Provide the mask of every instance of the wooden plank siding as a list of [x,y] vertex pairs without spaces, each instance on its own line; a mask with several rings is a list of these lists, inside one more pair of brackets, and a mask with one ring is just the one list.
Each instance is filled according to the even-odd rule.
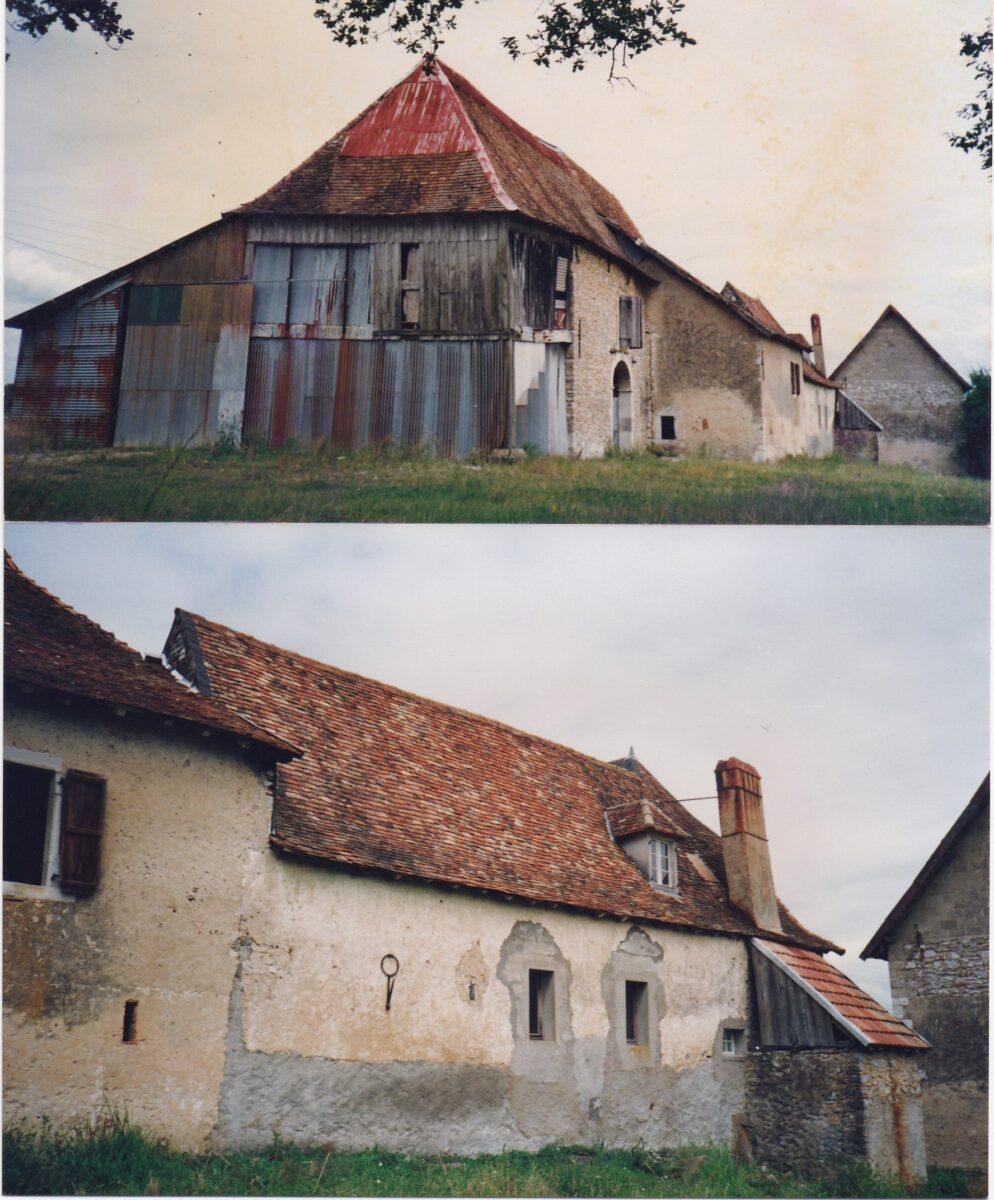
[[502,242],[506,239],[505,225],[498,218],[482,217],[394,218],[287,218],[271,217],[248,220],[244,234],[248,243],[370,245],[372,253],[372,316],[374,333],[401,333],[401,250],[404,243],[421,246],[422,280],[419,334],[501,336],[509,329],[507,280],[503,268]]
[[750,946],[749,950],[758,1023],[759,1041],[763,1048],[802,1048],[852,1046],[856,1043],[833,1021],[828,1012],[755,947]]
[[177,246],[166,248],[138,265],[133,272],[132,281],[137,284],[238,282],[244,278],[245,230],[242,221],[224,221]]

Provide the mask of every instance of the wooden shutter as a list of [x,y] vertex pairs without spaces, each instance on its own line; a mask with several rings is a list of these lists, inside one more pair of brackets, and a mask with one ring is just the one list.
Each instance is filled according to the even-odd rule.
[[637,296],[621,296],[619,302],[619,340],[621,348],[642,348],[642,305],[641,298]]
[[105,779],[88,773],[71,771],[63,778],[60,843],[60,888],[66,892],[85,895],[95,892],[99,880],[100,848],[105,806]]

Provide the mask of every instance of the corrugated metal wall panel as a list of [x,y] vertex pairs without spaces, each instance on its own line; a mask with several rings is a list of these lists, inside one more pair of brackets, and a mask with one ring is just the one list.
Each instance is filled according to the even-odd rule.
[[23,431],[37,432],[59,444],[76,443],[108,445],[113,437],[115,380],[123,289],[118,288],[82,305],[59,312],[49,324],[24,330],[14,385],[10,389],[10,418]]
[[244,422],[245,437],[262,437],[272,445],[328,443],[336,447],[357,448],[388,441],[406,448],[423,446],[442,456],[466,456],[477,446],[486,452],[502,444],[506,422],[504,347],[502,342],[255,339],[251,342]]
[[197,390],[154,391],[122,390],[114,445],[125,446],[165,445],[170,446],[199,446],[212,441],[217,433],[218,395],[217,391]]

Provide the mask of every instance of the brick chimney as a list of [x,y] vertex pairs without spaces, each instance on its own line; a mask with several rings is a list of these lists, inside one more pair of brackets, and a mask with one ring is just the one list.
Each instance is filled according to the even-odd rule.
[[774,887],[764,820],[760,776],[753,766],[734,758],[718,762],[715,771],[719,804],[719,813],[725,871],[731,900],[748,914],[758,927],[782,933]]
[[812,341],[814,364],[819,373],[825,376],[825,362],[820,318],[818,314],[812,314],[811,319]]

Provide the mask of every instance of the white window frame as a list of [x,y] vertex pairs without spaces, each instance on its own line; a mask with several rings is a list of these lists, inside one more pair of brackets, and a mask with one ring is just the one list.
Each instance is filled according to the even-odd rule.
[[677,891],[677,871],[676,848],[673,842],[660,838],[649,838],[649,880],[653,885],[668,891]]
[[723,1058],[736,1059],[745,1057],[746,1052],[745,1029],[739,1026],[725,1026],[721,1032],[721,1052]]
[[4,761],[48,771],[52,773],[45,841],[44,860],[44,872],[45,884],[36,885],[15,881],[3,881],[3,897],[23,899],[42,899],[74,902],[76,898],[74,894],[63,892],[53,880],[58,878],[60,870],[60,843],[62,796],[62,783],[65,773],[63,759],[48,754],[10,745],[4,745]]

